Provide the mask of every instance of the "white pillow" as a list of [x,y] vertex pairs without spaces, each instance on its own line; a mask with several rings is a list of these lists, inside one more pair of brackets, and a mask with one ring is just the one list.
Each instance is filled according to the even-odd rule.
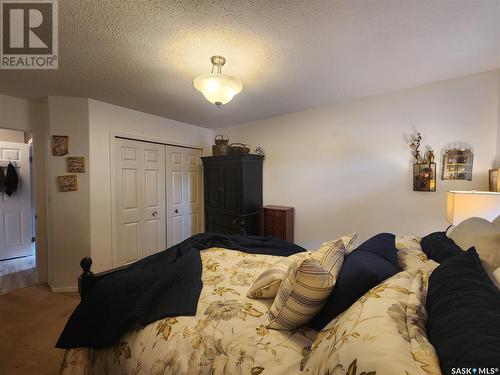
[[500,227],[492,223],[485,219],[475,217],[464,220],[449,232],[448,237],[454,241],[461,249],[465,251],[474,246],[487,272],[492,272],[500,266]]

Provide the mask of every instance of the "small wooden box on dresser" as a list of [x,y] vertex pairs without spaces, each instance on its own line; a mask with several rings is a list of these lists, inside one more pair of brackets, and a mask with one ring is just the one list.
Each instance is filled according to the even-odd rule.
[[282,239],[287,241],[293,243],[294,239],[294,207],[276,206],[267,205],[260,208],[260,236],[270,236]]
[[258,155],[245,154],[243,155],[221,155],[201,158],[204,166],[204,174],[205,222],[206,232],[245,235],[259,235],[259,209],[262,204],[262,168],[264,156]]

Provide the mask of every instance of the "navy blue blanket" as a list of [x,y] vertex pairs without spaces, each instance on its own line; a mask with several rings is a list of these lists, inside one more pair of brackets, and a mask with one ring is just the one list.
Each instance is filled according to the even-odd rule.
[[166,250],[143,259],[123,269],[105,276],[86,294],[69,319],[55,347],[64,349],[80,347],[102,348],[112,346],[133,324],[146,325],[165,317],[182,316],[194,316],[202,287],[201,275],[202,269],[200,250],[215,247],[238,250],[251,253],[285,256],[306,250],[301,247],[278,239],[253,236],[234,236],[215,234],[198,234]]

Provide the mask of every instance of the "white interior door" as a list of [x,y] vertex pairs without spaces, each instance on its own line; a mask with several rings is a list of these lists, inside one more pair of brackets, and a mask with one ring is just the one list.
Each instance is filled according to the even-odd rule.
[[5,176],[7,166],[10,161],[15,166],[19,181],[16,191],[10,197],[5,193],[0,193],[0,260],[30,255],[32,254],[31,240],[32,236],[31,187],[30,174],[29,145],[27,144],[8,142],[0,142],[0,166]]
[[201,231],[202,210],[201,201],[201,194],[202,190],[201,183],[201,150],[172,146],[167,146],[166,152],[167,200],[167,242],[168,248]]
[[166,249],[165,200],[165,145],[115,138],[114,150],[115,212],[115,223],[116,227],[113,266],[118,266],[130,263],[159,251]]

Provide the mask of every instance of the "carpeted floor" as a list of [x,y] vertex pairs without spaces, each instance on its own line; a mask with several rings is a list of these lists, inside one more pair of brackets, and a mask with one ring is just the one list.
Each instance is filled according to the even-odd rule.
[[37,285],[8,293],[0,296],[0,374],[11,375],[53,375],[58,374],[64,350],[55,349],[54,345],[69,316],[80,300],[76,293],[52,293],[47,285]]

